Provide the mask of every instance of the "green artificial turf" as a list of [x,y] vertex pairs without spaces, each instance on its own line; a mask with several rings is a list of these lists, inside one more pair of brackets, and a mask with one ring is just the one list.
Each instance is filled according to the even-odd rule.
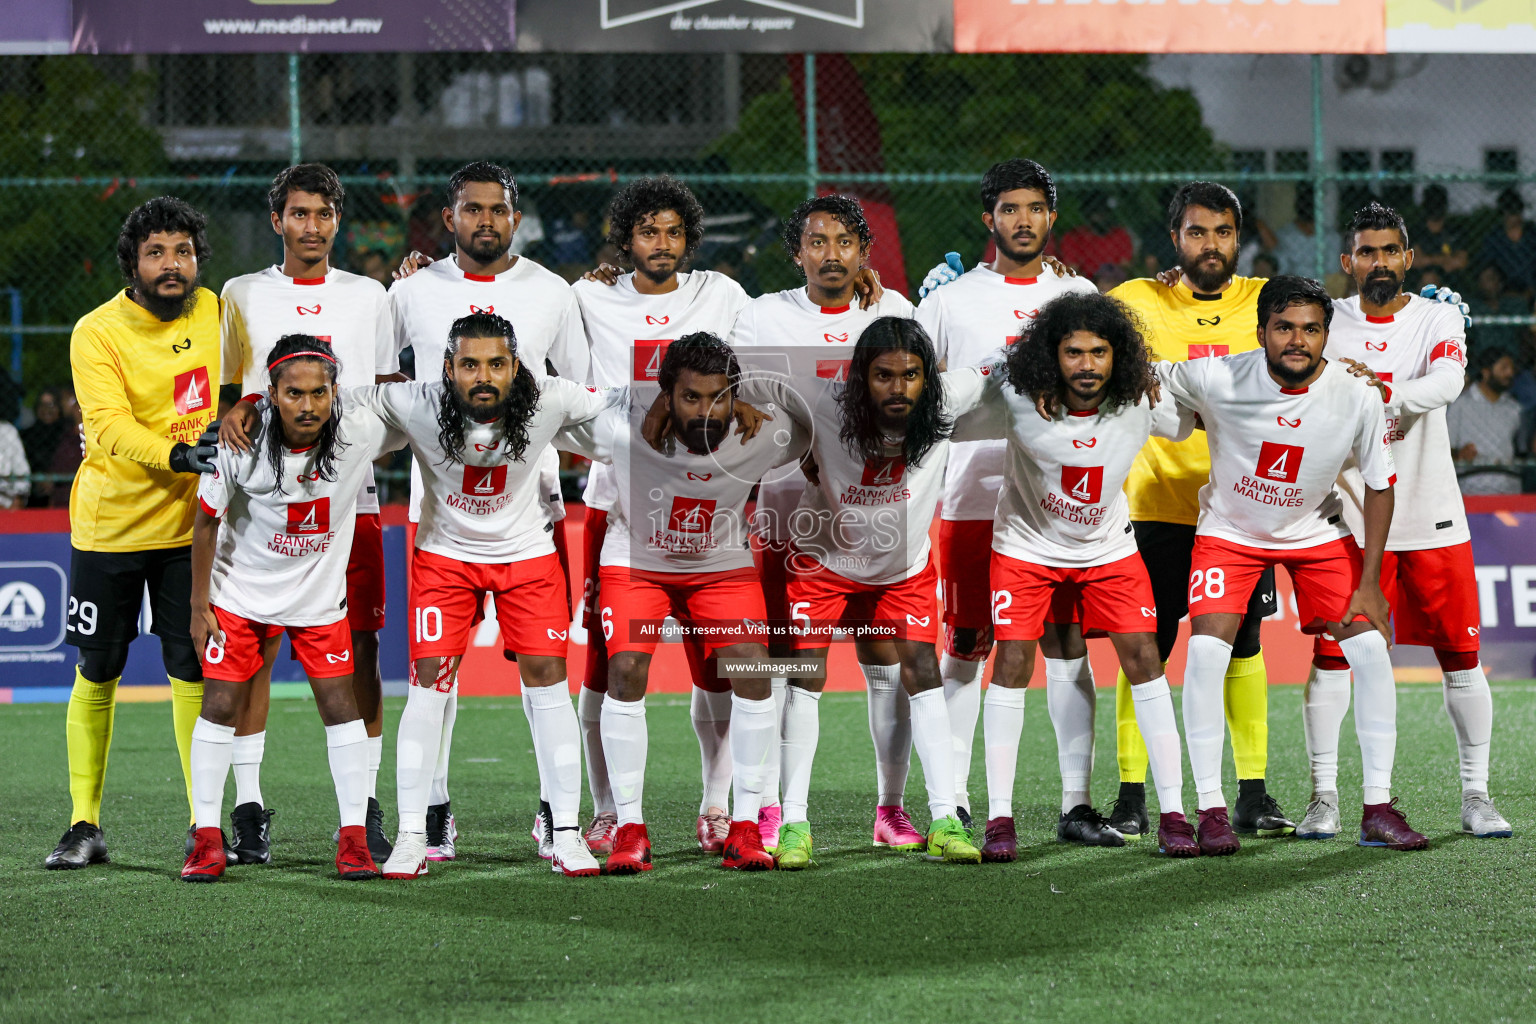
[[[63,706],[0,706],[0,1020],[291,1021],[629,1021],[1274,1020],[1529,1020],[1536,1018],[1533,848],[1524,833],[1536,812],[1531,783],[1536,685],[1495,685],[1494,797],[1518,833],[1512,841],[1461,837],[1454,745],[1437,686],[1400,686],[1397,790],[1413,824],[1432,838],[1432,850],[1412,855],[1356,847],[1358,755],[1348,719],[1341,776],[1346,834],[1335,841],[1250,840],[1236,857],[1171,863],[1148,840],[1114,851],[1062,847],[1053,840],[1058,792],[1054,743],[1041,692],[1031,692],[1016,797],[1022,855],[1015,865],[947,866],[870,848],[873,766],[862,695],[827,695],[810,806],[818,865],[805,873],[727,874],[693,847],[699,760],[683,699],[652,699],[647,803],[657,868],[645,876],[565,880],[537,859],[528,831],[537,797],[528,727],[516,699],[464,699],[459,708],[451,783],[461,857],[415,882],[339,883],[332,868],[335,809],[319,721],[308,701],[275,704],[266,744],[265,801],[277,810],[273,866],[232,868],[218,885],[178,882],[186,810],[166,704],[119,707],[103,816],[113,864],[77,872],[44,872],[40,863],[68,823]],[[1297,686],[1271,690],[1271,789],[1297,818],[1308,796]],[[1100,692],[1096,799],[1105,806],[1115,795],[1112,694]],[[979,731],[971,789],[978,819],[986,812]],[[388,821],[394,810],[391,738],[380,785]],[[920,770],[914,763],[907,804],[926,822]],[[390,701],[389,737],[402,702]]]

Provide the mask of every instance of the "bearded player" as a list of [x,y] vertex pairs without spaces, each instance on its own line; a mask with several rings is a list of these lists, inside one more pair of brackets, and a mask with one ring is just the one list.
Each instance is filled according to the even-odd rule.
[[[996,256],[924,298],[915,316],[932,338],[941,363],[951,368],[977,365],[1020,335],[1052,298],[1065,293],[1094,293],[1092,282],[1063,273],[1046,264],[1044,255],[1056,219],[1057,189],[1049,173],[1035,161],[1015,158],[993,165],[981,179],[982,220],[995,246]],[[995,513],[1003,476],[1007,441],[956,442],[951,448],[941,507],[939,561],[944,597],[944,650],[939,663],[954,737],[957,816],[970,828],[968,783],[973,741],[981,705],[981,677],[992,647],[991,594],[987,584]]]
[[[345,189],[333,170],[321,164],[300,164],[278,173],[268,193],[269,218],[283,245],[282,264],[230,279],[223,289],[223,376],[227,391],[239,396],[243,381],[255,385],[246,401],[258,400],[269,354],[280,337],[307,333],[327,341],[339,362],[341,386],[367,385],[394,376],[397,365],[394,332],[386,292],[377,281],[332,267],[331,258],[345,199]],[[355,701],[368,733],[368,843],[373,857],[382,863],[391,852],[375,792],[383,745],[382,692],[378,666],[378,630],[383,627],[385,603],[383,542],[376,486],[370,468],[357,499],[351,554],[346,565],[348,622]],[[232,753],[236,793],[231,819],[236,854],[245,864],[269,861],[271,811],[265,805],[259,781],[269,703],[270,658],[249,687],[243,687]],[[245,416],[224,417],[220,441],[239,452],[248,451],[249,442],[240,430]]]
[[232,761],[241,691],[252,686],[263,665],[267,643],[286,632],[311,684],[326,734],[326,747],[341,817],[335,867],[343,880],[377,878],[380,873],[368,847],[365,820],[370,807],[368,738],[352,684],[355,662],[346,607],[349,602],[346,566],[350,559],[358,499],[372,480],[372,461],[406,442],[371,412],[344,402],[336,391],[341,369],[331,345],[312,336],[293,333],[276,340],[265,357],[271,405],[263,415],[250,452],[223,451],[223,467],[201,483],[193,547],[192,632],[203,658],[207,679],[201,713],[194,729],[191,760],[197,840],[181,871],[184,881],[215,881],[226,867],[218,822],[224,787]]
[[[1332,634],[1355,675],[1356,725],[1362,755],[1364,800],[1360,844],[1403,850],[1423,849],[1428,841],[1410,827],[1389,792],[1396,744],[1396,692],[1386,637],[1390,610],[1378,582],[1393,511],[1395,474],[1382,401],[1376,389],[1324,356],[1333,304],[1320,283],[1284,275],[1265,283],[1256,302],[1261,349],[1234,356],[1160,364],[1164,390],[1200,417],[1210,438],[1211,483],[1200,491],[1201,512],[1188,587],[1191,621],[1183,699],[1185,733],[1196,790],[1199,846],[1204,855],[1234,854],[1241,845],[1230,824],[1221,779],[1223,737],[1222,684],[1252,586],[1264,568],[1283,564],[1292,578],[1302,631]],[[1359,466],[1363,483],[1363,553],[1350,536],[1334,481],[1350,458]]]
[[210,256],[204,216],[180,199],[160,196],[130,212],[117,239],[117,259],[127,287],[77,322],[70,343],[70,363],[83,420],[85,455],[70,491],[71,567],[66,639],[80,653],[65,723],[73,822],[44,863],[49,869],[74,869],[109,860],[101,823],[101,803],[117,693],[146,592],[170,685],[172,722],[191,809],[191,737],[203,695],[203,674],[190,634],[191,543],[197,475],[213,471],[213,438],[202,436],[216,414],[219,353],[219,300],[200,284],[200,270]]
[[[1350,250],[1341,255],[1341,268],[1354,279],[1359,295],[1338,302],[1325,355],[1355,365],[1386,384],[1388,428],[1397,469],[1399,498],[1383,560],[1382,588],[1392,606],[1396,643],[1431,647],[1443,671],[1444,703],[1457,743],[1462,776],[1462,831],[1481,837],[1510,837],[1512,829],[1488,797],[1492,696],[1478,656],[1480,616],[1470,533],[1458,486],[1444,413],[1463,388],[1466,359],[1465,325],[1456,308],[1402,292],[1402,284],[1414,260],[1406,226],[1397,211],[1373,202],[1356,213],[1350,225]],[[1303,838],[1329,838],[1340,830],[1337,788],[1339,732],[1349,701],[1349,666],[1335,642],[1319,636],[1314,652],[1314,677],[1307,684],[1304,717],[1314,794],[1296,835]],[[1363,542],[1363,486],[1359,466],[1347,465],[1340,479],[1344,515],[1357,543]]]

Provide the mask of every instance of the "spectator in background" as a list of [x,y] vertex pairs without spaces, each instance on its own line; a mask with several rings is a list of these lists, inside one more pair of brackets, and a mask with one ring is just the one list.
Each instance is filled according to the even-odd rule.
[[1516,369],[1513,356],[1507,351],[1490,350],[1479,361],[1478,380],[1466,389],[1449,408],[1447,415],[1448,433],[1462,491],[1466,495],[1512,494],[1521,492],[1520,477],[1514,466],[1516,439],[1522,424],[1522,409],[1509,391]]
[[48,505],[54,508],[68,508],[73,478],[83,459],[82,414],[72,387],[66,386],[59,390],[61,420],[66,427],[45,471],[65,478],[53,484]]
[[1084,222],[1062,236],[1060,247],[1060,259],[1086,278],[1096,279],[1101,265],[1112,264],[1127,272],[1135,256],[1135,245],[1133,237],[1125,227],[1115,224],[1112,213],[1113,201],[1108,195],[1096,191],[1086,194],[1083,204]]
[[[1530,302],[1507,291],[1504,274],[1496,264],[1487,264],[1477,274],[1475,293],[1467,297],[1469,311],[1474,317],[1487,316],[1525,316],[1531,312]],[[1518,354],[1524,352],[1529,334],[1529,327],[1518,325],[1475,324],[1469,333],[1469,348],[1472,355],[1497,351]]]
[[1415,256],[1415,267],[1423,271],[1434,269],[1441,272],[1437,284],[1446,284],[1468,267],[1469,254],[1452,234],[1448,222],[1448,195],[1444,185],[1432,184],[1425,187],[1420,202],[1420,221],[1410,231]]
[[1480,253],[1480,263],[1496,266],[1504,276],[1506,289],[1519,292],[1529,298],[1536,289],[1536,231],[1523,219],[1524,201],[1517,189],[1509,188],[1501,192],[1497,201],[1497,208],[1501,221],[1484,239]]
[[[28,465],[36,468],[36,472],[44,472],[52,463],[55,452],[70,425],[63,417],[58,391],[45,388],[39,395],[35,404],[33,424],[20,432]],[[47,507],[50,485],[39,483],[32,486],[28,507]]]
[[378,282],[387,288],[392,282],[393,265],[387,254],[378,249],[365,249],[354,254],[351,263],[357,272]]
[[1317,276],[1315,208],[1313,188],[1309,185],[1300,184],[1296,187],[1293,209],[1293,221],[1279,228],[1268,238],[1262,237],[1268,230],[1261,228],[1261,238],[1266,249],[1273,253],[1278,262],[1281,273],[1312,278]]
[[[30,491],[30,483],[26,478],[30,471],[24,445],[14,422],[20,412],[20,405],[14,385],[0,388],[0,509],[24,508]],[[5,384],[11,384],[7,376]]]
[[1271,278],[1277,276],[1280,272],[1279,258],[1272,253],[1265,251],[1256,255],[1253,261],[1251,276],[1258,278]]

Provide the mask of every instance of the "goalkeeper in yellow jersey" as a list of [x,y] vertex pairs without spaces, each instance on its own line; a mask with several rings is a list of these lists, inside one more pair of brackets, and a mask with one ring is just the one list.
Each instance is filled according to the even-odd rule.
[[152,621],[171,686],[173,724],[190,803],[190,733],[201,708],[204,675],[190,636],[190,549],[198,474],[212,471],[216,436],[205,436],[216,416],[220,345],[219,299],[199,284],[199,267],[209,256],[204,216],[180,199],[161,196],[131,211],[118,238],[117,258],[128,287],[78,321],[71,336],[71,363],[75,390],[83,415],[87,451],[70,491],[71,562],[66,641],[80,651],[66,725],[73,823],[44,864],[51,869],[78,868],[108,860],[99,814],[117,693],[147,588]]
[[[1128,281],[1110,292],[1140,315],[1155,358],[1178,361],[1231,354],[1257,348],[1256,297],[1265,280],[1234,276],[1243,217],[1237,196],[1222,184],[1196,181],[1180,187],[1169,206],[1169,228],[1184,272],[1175,285],[1148,278]],[[1133,527],[1156,597],[1158,647],[1164,663],[1168,659],[1189,604],[1190,562],[1199,510],[1198,493],[1209,477],[1210,459],[1205,435],[1198,431],[1184,442],[1151,438],[1138,457],[1126,484]],[[1279,837],[1293,833],[1295,827],[1266,789],[1267,747],[1267,679],[1260,643],[1260,621],[1276,609],[1274,569],[1260,576],[1233,644],[1225,685],[1225,710],[1240,790],[1231,821],[1236,833]],[[1149,758],[1137,726],[1129,681],[1122,671],[1118,678],[1116,708],[1120,791],[1108,824],[1130,838],[1148,830],[1144,782]]]

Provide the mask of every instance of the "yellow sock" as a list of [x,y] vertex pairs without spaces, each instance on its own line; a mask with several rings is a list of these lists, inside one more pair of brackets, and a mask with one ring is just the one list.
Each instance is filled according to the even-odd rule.
[[1267,769],[1267,673],[1261,652],[1251,657],[1231,659],[1225,679],[1225,714],[1231,738],[1235,768],[1238,779],[1265,779]]
[[1117,758],[1121,783],[1145,783],[1148,767],[1148,753],[1136,721],[1132,693],[1132,687],[1124,671],[1117,674],[1116,695]]
[[168,677],[172,691],[172,704],[173,726],[185,782],[192,825],[197,823],[192,808],[190,756],[193,730],[201,709],[204,686],[202,681],[191,682]]
[[99,683],[86,680],[77,667],[66,716],[66,740],[72,804],[71,823],[83,821],[99,825],[104,780],[114,721],[115,699],[118,678]]

